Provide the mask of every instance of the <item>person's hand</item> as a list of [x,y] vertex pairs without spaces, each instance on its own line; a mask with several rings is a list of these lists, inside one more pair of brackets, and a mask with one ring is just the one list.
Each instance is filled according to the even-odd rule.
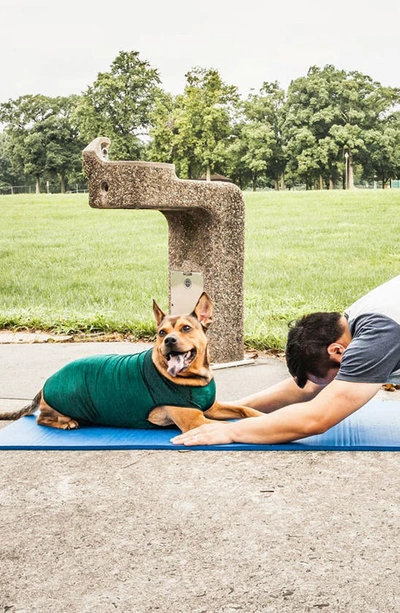
[[178,445],[194,446],[203,445],[209,445],[228,444],[234,442],[231,430],[232,430],[232,424],[224,422],[217,422],[203,425],[188,431],[171,439],[171,443]]

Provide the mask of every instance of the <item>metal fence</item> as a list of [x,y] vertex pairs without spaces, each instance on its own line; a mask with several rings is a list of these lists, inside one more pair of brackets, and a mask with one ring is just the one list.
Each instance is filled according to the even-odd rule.
[[[8,186],[0,183],[0,195],[30,194],[36,194],[36,185],[22,185]],[[65,193],[84,193],[88,192],[87,186],[81,185],[75,185],[68,188]],[[57,194],[61,193],[60,189],[52,186],[42,191],[39,193],[46,194]]]

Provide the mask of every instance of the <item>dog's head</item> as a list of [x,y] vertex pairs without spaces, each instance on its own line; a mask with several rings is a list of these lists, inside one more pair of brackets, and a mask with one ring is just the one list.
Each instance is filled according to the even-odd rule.
[[209,366],[208,353],[208,340],[205,333],[212,320],[212,304],[207,294],[203,291],[192,313],[178,316],[166,315],[153,300],[153,311],[157,325],[157,335],[156,344],[153,351],[153,360],[157,368],[168,378],[173,379],[178,383],[180,378],[183,384],[189,384],[188,379],[193,378],[192,385],[201,385],[211,380],[212,376]]

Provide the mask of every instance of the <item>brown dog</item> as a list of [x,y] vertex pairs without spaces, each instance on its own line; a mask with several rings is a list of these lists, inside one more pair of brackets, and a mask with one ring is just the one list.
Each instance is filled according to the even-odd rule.
[[149,428],[175,424],[184,432],[211,421],[258,416],[262,413],[247,407],[220,403],[215,400],[215,384],[209,364],[206,330],[212,321],[212,303],[204,291],[191,314],[182,316],[167,316],[153,300],[153,310],[157,325],[157,339],[154,348],[140,353],[128,355],[101,355],[75,360],[50,377],[30,405],[15,413],[0,414],[0,419],[16,419],[33,413],[39,408],[38,424],[63,429],[77,429],[80,422],[118,427]]

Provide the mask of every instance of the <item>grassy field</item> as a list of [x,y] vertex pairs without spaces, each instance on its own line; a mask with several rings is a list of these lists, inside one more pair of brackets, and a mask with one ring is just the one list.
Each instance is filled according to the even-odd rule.
[[[62,333],[89,332],[113,332],[132,333],[138,338],[150,338],[154,333],[151,304],[153,296],[163,308],[167,308],[167,222],[158,211],[94,210],[87,205],[87,194],[73,195],[38,195],[0,196],[0,328],[39,329]],[[263,349],[280,349],[284,347],[288,322],[304,313],[319,310],[341,310],[372,287],[400,273],[400,189],[345,192],[270,192],[246,193],[245,335],[247,345]]]

